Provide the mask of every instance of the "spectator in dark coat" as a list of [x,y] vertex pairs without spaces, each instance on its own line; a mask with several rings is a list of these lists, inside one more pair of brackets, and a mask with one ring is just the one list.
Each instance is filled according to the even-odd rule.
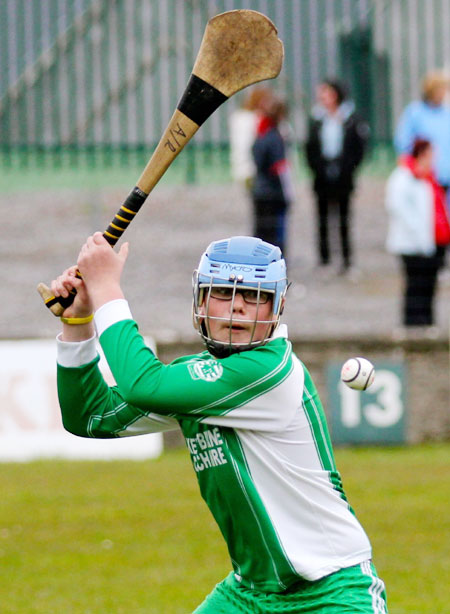
[[328,223],[330,213],[339,214],[339,226],[342,257],[342,273],[350,272],[353,263],[350,230],[350,213],[351,195],[354,188],[354,175],[363,158],[369,134],[369,127],[355,112],[353,101],[346,99],[344,88],[338,81],[325,80],[317,87],[317,105],[312,108],[306,145],[306,158],[313,175],[313,188],[315,193],[317,206],[319,264],[324,267],[330,263],[329,233]]
[[290,204],[293,198],[293,185],[290,166],[287,158],[285,140],[279,128],[280,122],[287,117],[286,104],[278,96],[274,95],[265,101],[261,109],[262,113],[257,128],[257,136],[252,150],[256,169],[256,174],[252,189],[254,220],[254,227],[253,232],[255,236],[278,246],[286,254],[286,215]]

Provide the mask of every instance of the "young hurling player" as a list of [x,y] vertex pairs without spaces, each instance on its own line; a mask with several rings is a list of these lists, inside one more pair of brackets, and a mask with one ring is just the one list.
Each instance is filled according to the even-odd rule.
[[[307,369],[292,351],[285,325],[279,325],[288,285],[285,264],[279,248],[254,237],[234,237],[209,244],[194,275],[194,323],[206,345],[206,351],[164,364],[146,346],[119,285],[129,246],[125,243],[117,254],[98,232],[83,245],[77,262],[84,281],[75,277],[75,267],[67,270],[51,284],[54,295],[66,296],[71,288],[78,290],[75,301],[63,314],[63,330],[58,339],[58,389],[64,427],[80,437],[112,438],[167,430],[181,425],[202,493],[227,543],[233,570],[198,607],[195,614],[278,613],[386,614],[385,588],[373,565],[370,542],[347,501],[336,466],[321,402]],[[108,387],[99,370],[92,311],[101,346],[118,385]]]

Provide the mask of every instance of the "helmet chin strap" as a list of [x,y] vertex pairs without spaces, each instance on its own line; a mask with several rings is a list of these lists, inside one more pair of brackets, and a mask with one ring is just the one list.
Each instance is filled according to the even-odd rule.
[[232,346],[219,343],[212,340],[205,340],[206,347],[210,353],[217,358],[225,358],[233,354],[243,351],[249,348],[239,348]]
[[253,342],[251,341],[247,344],[235,344],[217,341],[212,338],[207,332],[205,321],[202,321],[198,331],[201,335],[206,347],[211,354],[218,358],[225,358],[233,354],[240,353],[244,351],[250,350],[265,344],[271,337],[276,329],[279,322],[274,322],[270,331],[264,339],[259,342]]

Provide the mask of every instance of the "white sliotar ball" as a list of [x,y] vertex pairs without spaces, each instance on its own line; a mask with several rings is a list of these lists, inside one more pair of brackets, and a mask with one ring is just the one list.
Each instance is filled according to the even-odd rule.
[[356,390],[365,390],[373,383],[375,375],[374,367],[370,361],[361,357],[355,357],[347,360],[342,367],[341,372],[341,380],[349,387]]

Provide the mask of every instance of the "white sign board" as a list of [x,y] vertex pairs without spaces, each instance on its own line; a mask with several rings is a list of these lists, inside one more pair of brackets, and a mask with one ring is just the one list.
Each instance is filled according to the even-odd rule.
[[[40,458],[54,457],[76,459],[143,459],[156,457],[162,452],[163,442],[161,433],[130,437],[107,439],[88,439],[74,436],[63,429],[57,396],[56,379],[56,340],[30,340],[28,341],[0,341],[0,461],[24,461]],[[100,367],[108,383],[113,384],[113,379],[103,355],[100,362]]]

